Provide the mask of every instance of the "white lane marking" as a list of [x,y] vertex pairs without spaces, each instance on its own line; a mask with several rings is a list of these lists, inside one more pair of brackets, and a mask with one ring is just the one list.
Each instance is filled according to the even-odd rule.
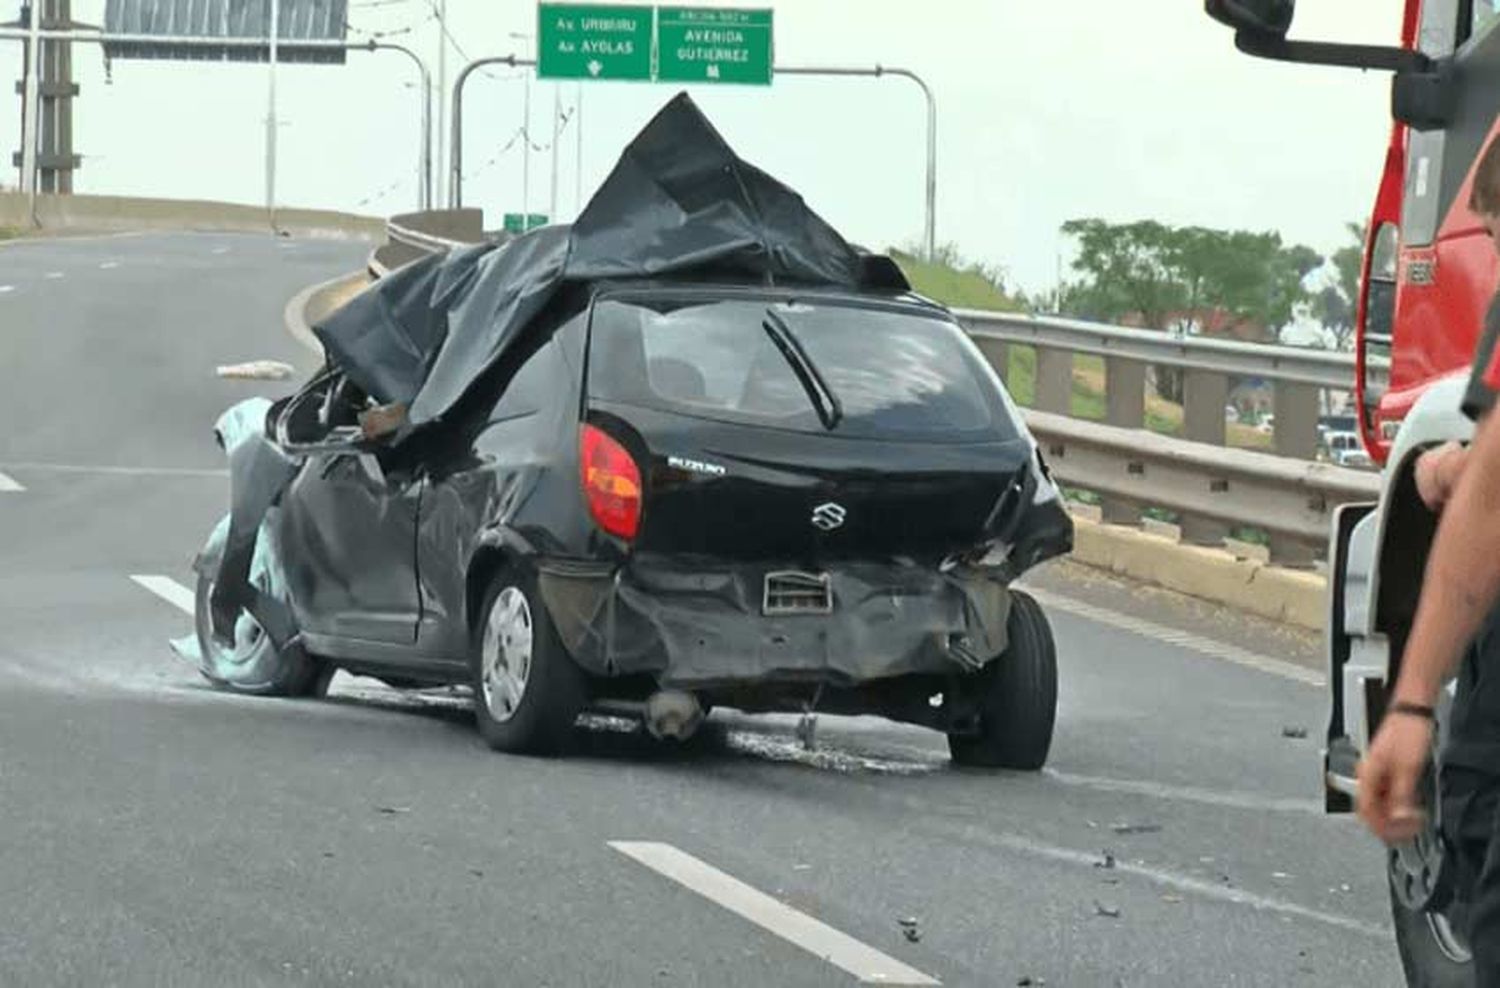
[[1119,612],[1085,603],[1069,597],[1027,587],[1028,592],[1045,606],[1115,628],[1202,653],[1208,656],[1311,686],[1322,687],[1327,682],[1323,674],[1311,669],[1192,633],[1172,628]]
[[220,246],[212,249],[210,253],[214,255],[223,255],[229,253],[230,248],[226,246]]
[[11,285],[0,285],[0,294],[5,294],[13,292],[15,290],[15,286]]
[[[1389,927],[1319,910],[1286,900],[1262,895],[1161,869],[1117,859],[1116,871],[1141,878],[1155,885],[1221,902],[1249,907],[1257,911],[1313,921],[1380,940],[1387,940],[1392,933]],[[1087,852],[1047,844],[1014,834],[976,832],[974,828],[964,825],[964,837],[1005,849],[1045,859],[1092,869],[1098,867],[1098,852]]]
[[25,491],[25,487],[4,473],[0,473],[0,492],[12,493]]
[[67,464],[44,462],[0,462],[0,467],[41,472],[157,477],[196,477],[221,479],[229,476],[228,470],[147,466],[137,467]]
[[115,261],[107,261],[99,263],[99,268],[102,270],[108,270],[116,268],[119,266],[119,262]]
[[938,986],[941,982],[767,895],[671,845],[657,842],[611,841],[607,845],[652,870],[680,884],[728,910],[853,975],[865,984]]
[[58,271],[52,271],[45,274],[44,278],[48,280],[56,280],[64,278],[64,272]]
[[195,614],[195,593],[167,576],[144,574],[133,574],[129,578],[143,588],[190,615]]
[[1301,813],[1322,816],[1325,810],[1320,802],[1308,799],[1262,795],[1252,793],[1174,785],[1141,780],[1114,779],[1061,772],[1048,768],[1043,770],[1044,776],[1063,785],[1092,789],[1105,792],[1198,803],[1204,805],[1266,812]]
[[145,231],[129,231],[106,234],[88,235],[77,235],[19,237],[0,241],[0,249],[11,248],[60,246],[109,240],[144,237],[153,235]]

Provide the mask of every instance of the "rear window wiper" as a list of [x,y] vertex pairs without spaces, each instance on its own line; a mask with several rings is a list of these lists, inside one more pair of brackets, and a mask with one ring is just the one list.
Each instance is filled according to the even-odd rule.
[[762,327],[785,358],[809,397],[825,429],[832,431],[843,417],[842,404],[829,386],[789,325],[774,309],[768,307]]

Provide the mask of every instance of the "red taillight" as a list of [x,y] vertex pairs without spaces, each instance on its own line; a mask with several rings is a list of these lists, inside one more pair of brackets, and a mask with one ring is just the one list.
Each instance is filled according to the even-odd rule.
[[634,539],[639,528],[642,488],[640,470],[626,449],[601,430],[585,423],[580,432],[580,457],[582,486],[592,517],[605,532],[627,540]]

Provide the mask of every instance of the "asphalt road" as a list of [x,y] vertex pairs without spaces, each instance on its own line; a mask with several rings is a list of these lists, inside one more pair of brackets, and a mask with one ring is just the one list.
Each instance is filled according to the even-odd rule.
[[145,574],[191,587],[189,559],[227,503],[227,484],[209,426],[238,398],[287,388],[216,380],[214,365],[256,358],[310,360],[282,330],[282,306],[298,288],[359,266],[360,245],[225,235],[157,235],[0,246],[0,985],[500,984],[505,985],[846,985],[925,978],[951,986],[1400,985],[1377,848],[1349,819],[1323,817],[1316,775],[1324,696],[1308,666],[1316,647],[1304,638],[1058,567],[1035,576],[1060,644],[1063,701],[1050,768],[1038,776],[953,770],[940,736],[867,719],[821,718],[815,750],[803,750],[788,719],[722,718],[687,748],[654,745],[621,723],[589,721],[570,760],[505,758],[482,747],[460,697],[401,693],[343,678],[328,701],[251,700],[212,692],[165,647],[190,629],[188,614],[131,578]]

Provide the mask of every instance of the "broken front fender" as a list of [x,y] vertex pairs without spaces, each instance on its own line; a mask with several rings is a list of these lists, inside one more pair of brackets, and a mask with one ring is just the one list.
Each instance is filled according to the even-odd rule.
[[[272,403],[260,397],[232,406],[216,423],[215,434],[230,460],[231,508],[221,543],[212,537],[208,549],[215,550],[214,558],[200,554],[199,573],[212,573],[213,588],[209,603],[212,637],[226,642],[234,640],[236,624],[242,612],[249,612],[279,650],[295,637],[296,627],[283,592],[270,592],[254,578],[258,546],[264,541],[262,534],[273,527],[268,516],[302,463],[284,452],[266,436],[266,420]],[[262,559],[274,558],[273,545],[263,552]]]

